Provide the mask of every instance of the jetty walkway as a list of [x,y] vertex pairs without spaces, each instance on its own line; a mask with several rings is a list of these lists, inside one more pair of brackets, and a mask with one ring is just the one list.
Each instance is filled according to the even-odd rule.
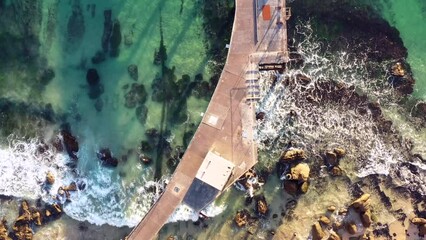
[[283,70],[288,59],[286,22],[291,12],[285,7],[285,0],[236,0],[236,7],[231,39],[226,63],[208,107],[199,126],[165,190],[161,196],[142,220],[127,237],[131,240],[148,240],[154,238],[178,206],[183,203],[188,205],[196,210],[211,202],[257,163],[257,149],[253,137],[255,123],[255,104],[259,97],[259,71],[266,70]]

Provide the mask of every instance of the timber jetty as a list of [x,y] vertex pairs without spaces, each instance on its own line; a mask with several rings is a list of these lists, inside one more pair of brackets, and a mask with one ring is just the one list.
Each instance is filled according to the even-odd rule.
[[232,33],[227,60],[211,100],[200,124],[164,192],[141,221],[128,236],[128,240],[147,240],[155,238],[157,234],[179,205],[184,204],[196,211],[200,211],[234,183],[246,172],[257,163],[257,149],[253,135],[256,122],[255,117],[255,105],[260,98],[259,79],[259,71],[278,70],[283,71],[289,59],[287,47],[287,31],[286,22],[291,14],[284,0],[236,0],[236,7]]

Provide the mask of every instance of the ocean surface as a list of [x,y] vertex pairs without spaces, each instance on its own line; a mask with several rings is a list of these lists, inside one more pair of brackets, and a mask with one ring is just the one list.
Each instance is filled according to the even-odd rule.
[[[1,104],[0,143],[0,197],[0,218],[5,216],[9,223],[13,223],[21,200],[63,203],[66,216],[41,228],[34,228],[35,238],[42,239],[81,239],[81,235],[72,234],[79,222],[92,226],[92,239],[115,239],[101,234],[100,225],[108,226],[106,232],[136,225],[160,194],[202,117],[214,86],[215,66],[221,66],[211,54],[212,47],[202,10],[206,1],[172,0],[113,0],[109,1],[83,0],[0,0],[0,94]],[[383,189],[395,205],[387,209],[378,196],[373,199],[377,222],[390,225],[398,222],[393,211],[400,207],[406,216],[417,210],[412,203],[418,201],[412,195],[408,198],[394,189],[400,187],[418,193],[423,202],[426,195],[426,162],[408,157],[417,154],[426,159],[426,132],[424,119],[412,115],[413,102],[426,101],[426,2],[419,0],[376,0],[367,4],[397,30],[408,52],[407,60],[416,83],[411,97],[401,98],[387,82],[386,69],[395,59],[374,65],[381,74],[372,76],[368,59],[350,53],[350,49],[332,52],[316,31],[315,20],[298,19],[292,26],[294,39],[292,49],[304,58],[303,65],[281,74],[273,72],[261,74],[261,98],[256,109],[267,117],[257,125],[256,134],[260,159],[256,170],[269,172],[268,181],[254,193],[265,197],[270,209],[269,216],[258,221],[253,235],[247,236],[247,229],[239,229],[232,223],[236,210],[254,208],[246,202],[246,192],[230,189],[204,212],[210,219],[196,222],[198,215],[182,207],[178,209],[160,233],[160,240],[172,235],[188,239],[229,239],[243,237],[250,239],[271,239],[271,232],[297,232],[299,239],[309,239],[311,225],[328,206],[345,207],[353,198],[354,188],[369,192]],[[296,79],[299,74],[307,75],[314,84],[330,79],[356,89],[371,100],[380,102],[384,117],[393,123],[393,134],[378,134],[374,120],[340,103],[313,104],[306,101],[301,86],[290,89],[284,84],[288,79]],[[312,171],[310,188],[307,194],[296,197],[286,193],[274,169],[279,156],[290,140],[309,153]],[[347,172],[343,178],[331,178],[324,166],[315,161],[325,149],[342,146],[349,153],[340,166]],[[65,126],[79,142],[77,164],[64,152],[57,151],[52,145],[40,153],[40,146],[51,142]],[[71,194],[70,201],[56,197],[57,189],[76,181],[86,187]],[[118,167],[107,167],[98,159],[97,151],[107,147],[118,160]],[[111,10],[111,29],[119,31],[119,37],[109,39],[106,52],[102,43],[108,10]],[[93,86],[85,79],[89,69],[96,69],[100,82]],[[47,172],[52,172],[56,180],[49,191],[43,187]],[[215,7],[231,6],[225,14],[232,14],[232,2],[218,0]],[[392,143],[391,136],[411,146],[410,150]],[[289,120],[290,109],[298,114],[297,120]],[[140,160],[142,156],[151,158],[153,162],[147,165]],[[131,65],[137,65],[137,77],[128,70]],[[171,96],[161,100],[161,90]],[[375,184],[376,179],[391,185]],[[128,103],[138,97],[147,99]],[[110,41],[120,42],[117,48]],[[163,45],[167,56],[161,54]],[[146,93],[141,93],[141,83]],[[129,94],[147,95],[134,97]]]

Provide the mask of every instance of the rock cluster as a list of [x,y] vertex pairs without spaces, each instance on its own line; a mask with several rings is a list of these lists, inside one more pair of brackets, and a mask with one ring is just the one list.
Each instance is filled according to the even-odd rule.
[[135,108],[136,106],[136,113],[137,119],[142,123],[140,124],[145,124],[148,112],[148,109],[144,104],[147,98],[147,93],[145,89],[145,86],[142,84],[133,83],[130,88],[130,89],[125,95],[125,107],[128,108]]
[[130,64],[127,69],[130,77],[134,80],[137,81],[138,79],[138,68],[136,64]]
[[284,181],[283,185],[286,192],[293,195],[300,193],[307,193],[309,186],[309,180],[310,168],[308,164],[301,162],[307,159],[306,155],[304,150],[293,148],[282,153],[278,163],[278,173],[281,177],[280,178]]
[[247,225],[251,217],[249,212],[248,211],[244,209],[237,212],[234,218],[234,221],[238,227],[242,227]]
[[343,174],[343,170],[341,169],[339,165],[340,161],[346,154],[346,150],[340,147],[337,147],[331,150],[326,150],[324,156],[324,160],[327,166],[329,171],[332,176],[340,176]]
[[364,194],[350,204],[348,209],[344,208],[337,211],[335,206],[329,206],[325,215],[320,216],[317,222],[312,225],[312,239],[315,240],[327,239],[334,240],[346,239],[347,236],[361,236],[356,239],[373,240],[374,236],[369,228],[372,226],[372,212],[369,199],[371,195],[367,194]]
[[7,223],[4,219],[0,222],[0,240],[10,240],[14,239],[25,240],[31,240],[33,237],[33,232],[32,225],[41,226],[51,220],[58,217],[62,214],[62,208],[59,204],[47,205],[44,210],[40,210],[34,207],[30,207],[27,201],[23,200],[21,204],[19,211],[19,215],[12,226],[11,231],[12,232],[8,232]]

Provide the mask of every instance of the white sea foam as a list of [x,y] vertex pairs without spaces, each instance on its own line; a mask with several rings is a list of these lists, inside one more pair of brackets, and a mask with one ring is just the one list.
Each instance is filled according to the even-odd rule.
[[72,179],[72,175],[68,170],[70,169],[65,165],[69,160],[64,154],[57,154],[51,150],[47,150],[41,153],[38,149],[42,144],[37,139],[25,140],[17,139],[13,135],[8,138],[8,146],[0,148],[0,194],[3,195],[32,199],[42,198],[46,201],[51,201],[51,195],[48,191],[44,189],[43,185],[45,181],[47,172],[51,172],[55,177],[55,182],[51,188],[50,193],[56,194],[58,187],[70,184]]
[[[170,217],[169,216],[168,222],[173,222],[191,220],[195,222],[199,219],[199,213],[193,210],[187,206],[183,204],[181,204]],[[203,215],[209,217],[213,217],[221,213],[226,209],[226,205],[216,205],[213,203],[208,206],[203,210],[201,212]]]
[[[267,156],[262,159],[261,163],[272,166],[279,155],[287,145],[290,140],[298,146],[305,149],[313,156],[318,156],[327,148],[341,145],[348,150],[348,156],[342,161],[350,161],[351,172],[355,172],[358,177],[364,177],[374,174],[389,175],[393,178],[400,180],[402,185],[408,185],[424,194],[425,175],[416,176],[403,164],[409,161],[398,147],[390,143],[386,136],[377,133],[377,127],[371,115],[367,114],[362,116],[356,112],[356,109],[350,109],[343,104],[335,103],[327,103],[319,99],[314,99],[317,104],[307,101],[305,92],[315,87],[318,82],[331,80],[344,83],[348,86],[354,86],[354,91],[368,95],[370,99],[379,101],[383,108],[397,103],[398,97],[384,79],[375,79],[369,75],[366,64],[369,59],[356,57],[346,52],[339,52],[332,55],[321,50],[325,48],[313,35],[312,30],[309,25],[298,26],[297,30],[299,34],[303,36],[303,40],[296,45],[296,51],[304,57],[304,63],[300,70],[290,70],[284,74],[275,74],[276,81],[273,85],[271,73],[261,73],[260,87],[263,98],[258,105],[258,111],[267,113],[264,121],[259,121],[255,136],[259,149],[264,151]],[[294,80],[299,73],[309,76],[312,80],[307,86],[303,86],[294,81],[296,85],[289,88],[282,83],[286,79]],[[297,117],[291,117],[290,110],[297,112]],[[424,172],[419,165],[418,170]]]

